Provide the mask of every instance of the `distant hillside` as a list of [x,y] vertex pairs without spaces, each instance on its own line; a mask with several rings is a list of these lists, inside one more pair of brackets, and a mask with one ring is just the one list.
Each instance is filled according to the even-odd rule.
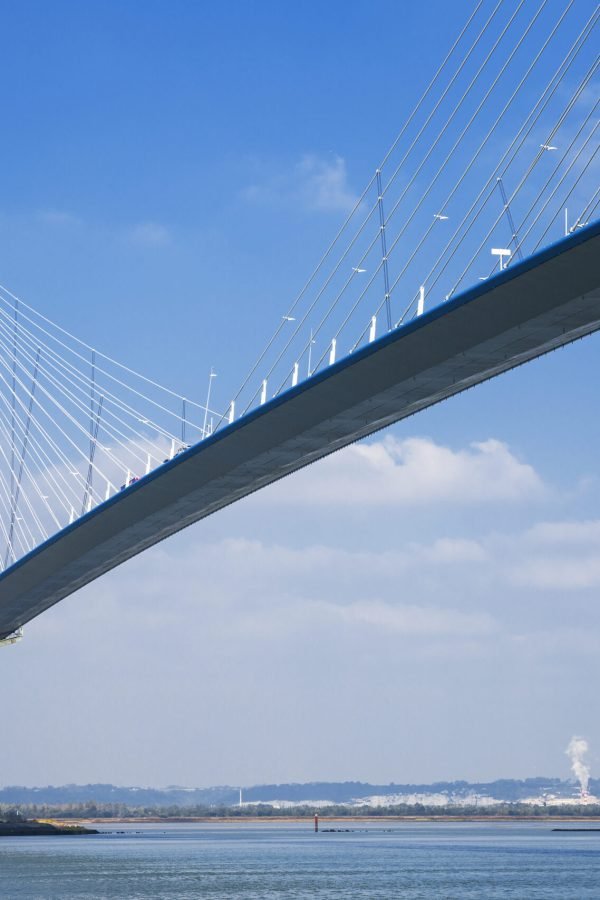
[[[329,801],[334,804],[347,803],[361,798],[406,795],[446,794],[450,797],[457,798],[475,795],[507,802],[514,802],[548,793],[567,797],[576,795],[576,787],[573,782],[552,778],[537,777],[520,780],[504,779],[486,783],[473,783],[465,781],[439,782],[428,784],[373,784],[362,782],[319,782],[259,785],[243,788],[243,802],[250,803],[277,801],[299,803],[306,801]],[[75,785],[37,787],[9,786],[0,789],[0,804],[48,804],[52,805],[96,803],[125,804],[132,807],[155,806],[236,805],[239,801],[239,787],[221,786],[206,788],[184,788],[175,786],[162,789],[135,787],[119,787],[109,784]],[[591,779],[590,792],[596,795],[600,794],[600,779]]]

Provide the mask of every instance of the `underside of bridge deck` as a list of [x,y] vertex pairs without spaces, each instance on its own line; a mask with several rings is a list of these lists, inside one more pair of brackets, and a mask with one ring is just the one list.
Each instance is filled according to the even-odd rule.
[[357,440],[492,377],[600,329],[600,223],[596,223],[396,329],[269,402],[186,451],[99,506],[18,561],[0,576],[0,640],[46,609],[114,567],[174,533],[274,481]]

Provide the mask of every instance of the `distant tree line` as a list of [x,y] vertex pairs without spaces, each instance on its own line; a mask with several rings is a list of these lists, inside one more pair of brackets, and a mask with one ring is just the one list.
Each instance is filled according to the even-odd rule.
[[578,817],[593,818],[600,817],[600,804],[590,805],[571,804],[556,806],[536,806],[519,803],[505,803],[492,806],[467,805],[431,806],[420,804],[400,804],[372,807],[368,806],[352,807],[334,804],[324,807],[299,806],[280,808],[268,804],[246,805],[170,805],[133,805],[121,803],[97,803],[89,801],[84,803],[52,804],[0,804],[0,819],[13,819],[18,816],[30,819],[45,819],[50,818],[69,819],[154,818],[158,819],[221,818],[287,817],[310,818],[316,813],[323,817],[383,817],[387,816],[464,818],[475,816],[479,818],[512,817],[554,817],[559,818]]

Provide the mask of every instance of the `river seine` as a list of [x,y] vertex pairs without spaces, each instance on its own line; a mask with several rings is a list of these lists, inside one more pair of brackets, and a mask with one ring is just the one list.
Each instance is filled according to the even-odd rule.
[[72,900],[103,898],[126,900],[213,898],[241,898],[245,900],[285,898],[402,898],[406,900],[493,898],[580,900],[600,897],[600,833],[556,833],[551,830],[558,824],[572,829],[577,823],[410,823],[337,822],[331,827],[352,828],[351,833],[313,833],[311,820],[301,824],[277,823],[106,826],[106,832],[97,836],[5,838],[0,841],[0,896],[9,900],[14,898]]

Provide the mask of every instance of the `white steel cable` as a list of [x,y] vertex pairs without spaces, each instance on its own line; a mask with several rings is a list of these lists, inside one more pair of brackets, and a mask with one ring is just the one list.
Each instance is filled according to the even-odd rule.
[[[387,255],[389,257],[428,196],[437,180],[446,167],[450,159],[487,100],[530,31],[546,4],[544,0],[497,75],[459,136],[441,164],[414,208],[404,223],[388,250]],[[458,190],[488,141],[521,89],[536,63],[550,42],[574,1],[572,0],[567,6],[514,91],[459,177],[449,195],[437,208],[442,213]],[[439,220],[434,218],[414,249],[394,282],[394,287],[399,283]],[[371,286],[375,276],[381,268],[381,263],[372,278],[349,311],[333,337],[337,340]],[[367,325],[353,346],[351,352],[356,348],[370,327]],[[378,316],[385,303],[385,298],[376,309],[374,315]],[[321,363],[327,354],[323,354],[317,366]]]
[[[60,332],[64,334],[90,351],[105,359],[116,366],[123,369],[171,395],[204,411],[206,407],[191,400],[175,393],[153,381],[118,363],[110,357],[93,348],[76,338],[60,326],[43,316],[6,288],[0,285],[0,291],[6,294],[21,306],[24,306]],[[181,416],[177,413],[123,381],[97,364],[97,370],[113,381],[167,414],[179,420]],[[73,355],[89,365],[90,360],[66,344],[19,309],[19,317],[24,318],[53,341]],[[6,298],[0,292],[0,299],[11,309],[10,305]],[[214,410],[208,410],[209,414],[218,415]]]
[[[54,520],[56,525],[60,525],[54,514],[52,507],[49,503],[47,496],[43,495],[36,478],[34,476],[29,462],[23,457],[22,463],[24,471],[33,487],[44,505],[47,511]],[[0,410],[0,421],[8,437],[8,422],[4,413]],[[37,459],[37,454],[32,449],[28,447],[30,451],[30,457],[33,456]],[[39,463],[34,463],[35,468],[39,469]],[[23,444],[25,440],[25,435],[23,435]]]
[[600,198],[600,185],[594,193],[592,197],[575,221],[573,225],[570,227],[569,231],[572,232],[578,227],[580,227],[580,223],[582,223],[581,228],[585,224],[581,221],[587,218],[588,212],[595,202],[597,198]]
[[[89,399],[92,383],[91,378],[85,375],[78,369],[59,355],[48,345],[36,339],[36,335],[19,323],[18,330],[25,336],[21,338],[22,343],[33,349],[40,347],[44,349],[48,364],[56,371],[63,369],[67,373],[62,376],[73,385],[73,379],[82,383],[84,387],[77,387]],[[110,400],[115,406],[133,419],[137,423],[146,422],[157,432],[170,440],[175,439],[173,434],[117,397],[96,379],[94,383],[97,390],[101,389],[105,397]],[[147,436],[111,412],[114,417],[122,424],[128,428],[141,439],[147,440]],[[0,308],[0,329],[2,325],[1,316],[6,317],[6,312]],[[4,329],[5,333],[9,326],[5,324]],[[157,444],[155,448],[162,452]]]
[[[76,501],[78,496],[73,483],[64,476],[62,469],[70,473],[73,468],[73,464],[48,430],[32,415],[31,421],[32,429],[32,439],[41,457],[41,465],[44,470],[53,481],[57,493],[64,498],[64,506],[68,513],[74,501],[68,494],[72,492]],[[24,435],[25,425],[19,414],[19,410],[15,408],[15,421]],[[11,406],[5,395],[0,391],[0,398],[11,411]],[[9,384],[0,371],[0,381],[6,385]],[[47,447],[51,449],[55,455],[54,459],[49,455]],[[64,483],[64,489],[59,485],[58,478]],[[40,434],[42,441],[37,440],[36,431]],[[23,407],[25,409],[19,398],[15,398]]]
[[[400,197],[386,218],[385,225],[389,223],[407,192],[412,186],[429,157],[450,126],[454,116],[459,110],[490,59],[499,43],[526,0],[521,0],[516,10],[496,41],[455,107],[451,116],[447,120],[411,179],[405,187]],[[300,351],[298,358],[302,358],[338,304],[355,276],[350,275],[311,334],[309,341]],[[290,345],[305,323],[321,295],[322,291],[307,311],[266,375],[268,380]],[[383,265],[389,258],[391,250],[387,250],[386,258],[379,263],[375,272],[369,279],[367,284],[353,308],[355,308],[371,287]],[[379,239],[379,230],[357,263],[358,267],[362,265]],[[383,193],[387,190],[400,171],[401,167],[416,143],[415,139],[388,183]],[[477,39],[476,43],[489,26],[500,5],[498,4]],[[275,397],[283,389],[291,373],[289,371],[275,392]],[[316,371],[329,352],[327,348],[312,371]],[[259,387],[246,406],[244,412],[250,408],[260,390]],[[471,53],[476,44],[474,44],[467,56]],[[544,0],[542,6],[548,1]],[[430,116],[426,124],[430,122]]]
[[[450,126],[456,114],[462,106],[502,39],[526,0],[520,0],[519,4],[490,50],[453,110],[411,178],[404,188],[399,198],[386,218],[385,225],[389,223],[407,192],[412,186],[431,154]],[[313,331],[310,341],[300,350],[299,359],[307,352],[310,343],[320,332],[353,280],[353,273],[346,281]],[[319,294],[298,325],[290,338],[265,376],[268,380],[293,340],[305,323],[319,298]],[[500,0],[459,68],[459,72],[482,36],[490,25],[504,0]],[[417,139],[414,140],[384,190],[387,190],[400,171],[402,166],[415,145]],[[358,262],[358,268],[362,265],[379,239],[379,230],[371,243]],[[371,286],[384,263],[382,259],[361,295],[361,299]],[[313,371],[317,369],[328,353],[328,348],[320,358]],[[279,394],[289,377],[289,372],[275,393]],[[244,409],[245,413],[256,397],[258,390]],[[391,250],[387,250],[385,261],[389,258]],[[447,94],[448,87],[441,98]],[[431,115],[426,123],[430,123]],[[548,0],[543,0],[543,6]],[[422,130],[417,137],[421,136]]]
[[[88,456],[57,423],[55,419],[51,417],[49,412],[40,402],[37,397],[34,397],[34,402],[53,423],[57,429],[81,457],[88,463]],[[88,431],[74,419],[54,397],[40,385],[40,389],[48,398],[65,416],[75,427],[83,432],[88,437]],[[115,457],[114,461],[123,472],[127,473],[127,467]],[[94,463],[94,470],[103,478],[107,480],[104,474]],[[6,365],[0,354],[0,365]],[[23,388],[21,380],[17,377],[17,383]],[[78,477],[82,477],[80,473],[77,472]],[[17,402],[21,402],[17,396]],[[104,448],[108,454],[108,448]],[[110,485],[113,489],[115,485]]]
[[[16,536],[18,538],[21,550],[19,555],[23,555],[29,551],[29,547],[26,541],[23,528],[19,520],[18,530]],[[19,557],[16,551],[14,540],[15,536],[14,532],[12,541],[10,535],[6,532],[7,551],[15,562]],[[2,475],[0,475],[0,483],[6,494],[9,502],[11,493],[9,488]],[[1,501],[6,510],[7,508],[7,518],[10,519],[10,510],[5,502]],[[2,561],[3,570],[6,566],[3,559]],[[4,455],[4,450],[1,454]],[[3,531],[5,530],[3,526]]]
[[[72,491],[77,500],[77,496],[73,484],[66,479],[62,471],[61,465],[69,472],[73,465],[51,436],[36,419],[32,417],[32,440],[38,454],[41,472],[48,478],[52,479],[54,486],[53,492],[68,514],[74,499],[69,497],[68,491]],[[25,426],[16,410],[15,415],[15,421],[24,435]],[[11,409],[8,399],[0,391],[0,399]],[[47,452],[48,445],[56,454],[56,459],[52,459]],[[39,431],[43,439],[43,443],[37,440],[35,431]],[[64,481],[65,488],[61,488],[58,482],[58,476]],[[6,384],[4,377],[0,372],[0,381]]]
[[[70,505],[66,499],[66,495],[58,485],[53,475],[50,467],[54,467],[57,464],[49,459],[45,462],[40,451],[40,446],[32,428],[31,443],[31,454],[35,460],[35,465],[40,477],[45,481],[47,488],[54,496],[58,502],[68,515],[70,509]],[[53,506],[49,501],[49,495],[42,494],[40,489],[40,496],[44,502],[48,512],[53,518],[57,526],[60,527],[60,523],[54,512]],[[5,412],[0,409],[0,418],[4,423],[7,429],[9,421]],[[18,419],[17,421],[23,431],[23,427]],[[5,397],[1,399],[6,403]]]
[[[0,290],[14,301],[31,312],[36,316],[80,346],[91,352],[95,352],[101,358],[132,375],[181,401],[185,399],[188,403],[204,411],[205,406],[179,394],[123,364],[92,346],[81,340],[28,304],[5,287],[0,284]],[[155,401],[135,389],[130,385],[121,381],[100,367],[98,369],[118,383],[152,403],[166,412],[173,414],[171,410],[163,407]],[[24,315],[20,309],[20,314],[42,331],[47,334],[55,341],[68,349],[76,356],[85,361],[90,362],[86,358],[62,342],[29,317]],[[7,300],[0,295],[1,299],[10,306]]]
[[[5,540],[6,547],[15,560],[15,555],[10,547],[10,541],[8,532],[4,524],[2,515],[0,517],[0,530]],[[7,513],[7,518],[9,518],[10,514],[9,508],[3,497],[1,490],[0,492],[0,502],[6,511]],[[3,558],[4,554],[0,554],[0,571],[4,571],[6,567]],[[0,487],[4,487],[1,478],[0,480]],[[9,499],[8,489],[7,492],[7,499]]]
[[[579,174],[576,180],[562,199],[557,211],[534,247],[531,253],[535,253],[546,236],[550,228],[554,223],[558,214],[564,207],[567,201],[573,192],[596,157],[600,148],[597,145],[596,148]],[[570,165],[569,168],[551,194],[549,200],[553,197],[556,192],[577,160],[582,151],[589,141],[592,135],[590,135],[581,149]],[[597,123],[592,133],[593,135],[596,131],[599,123]]]
[[[519,240],[515,247],[515,251],[522,246],[543,213],[577,161],[598,128],[597,122],[590,134],[572,159],[558,182],[541,207],[525,233]],[[525,223],[541,199],[545,191],[560,168],[579,137],[598,107],[600,101],[597,101],[565,151],[562,157],[556,165],[551,175],[540,189],[536,198],[523,218],[517,232],[521,232]],[[508,266],[511,261],[506,261]],[[587,171],[587,167],[583,171]]]
[[[36,419],[32,420],[33,442],[36,448],[40,469],[40,474],[68,516],[70,509],[78,502],[80,496],[73,483],[67,480],[62,470],[72,473],[73,465],[56,444],[53,439],[40,424]],[[52,460],[44,450],[44,445],[35,436],[35,430],[39,432],[45,443],[52,446],[57,455],[57,460]],[[22,431],[25,427],[17,413],[15,419]],[[47,468],[42,467],[44,454],[48,464]],[[64,484],[64,488],[59,485],[59,477]],[[0,372],[0,380],[4,381],[4,378]],[[50,487],[49,478],[53,482]]]
[[[22,496],[35,524],[45,540],[48,536],[39,519],[35,510],[28,497],[27,492],[19,481],[19,494],[16,502],[11,498],[11,511],[10,516],[13,529],[17,527],[18,522],[23,522],[23,534],[26,530],[28,534],[28,549],[32,549],[36,544],[36,539],[30,525],[29,519],[25,516],[17,517],[18,507],[18,499]],[[0,441],[0,453],[8,465],[8,457]],[[0,470],[0,479],[4,477]]]
[[589,216],[592,221],[596,221],[593,218],[593,217],[596,211],[600,205],[600,198],[599,198],[589,213]]
[[[571,46],[521,127],[494,170],[467,211],[423,280],[423,284],[428,284],[430,292],[437,283],[480,216],[490,198],[494,194],[496,184],[494,176],[503,178],[512,164],[528,136],[557,90],[592,33],[600,13],[597,7],[594,12]],[[479,210],[467,226],[468,220],[488,188],[489,192],[481,204]],[[398,323],[399,325],[417,301],[418,292],[406,309]],[[592,76],[594,68],[592,65],[580,86],[582,91]],[[449,249],[459,235],[459,241],[448,256]],[[437,273],[433,283],[430,279]],[[505,162],[511,152],[513,155]]]
[[[434,76],[406,121],[395,140],[385,155],[378,168],[382,170],[399,143],[401,139],[447,64],[468,28],[482,5],[483,0],[479,0],[455,41]],[[285,319],[290,317],[329,256],[354,215],[361,206],[368,192],[376,181],[376,174],[374,174],[355,205],[331,243],[289,309]],[[284,327],[282,320],[267,345],[253,365],[235,394],[234,401],[238,399]],[[217,423],[217,429],[225,417],[223,415]],[[368,216],[376,209],[375,205]]]
[[[37,419],[33,418],[34,427],[39,431],[42,436],[57,452],[62,462],[73,475],[78,476],[79,472],[73,472],[73,464],[50,436],[47,431]],[[15,395],[16,404],[22,407],[24,413],[27,413],[27,409],[21,398]],[[77,495],[74,488],[67,480],[63,478],[68,489],[73,491],[76,497]],[[0,371],[0,381],[7,385],[7,380]],[[21,425],[23,430],[25,426],[21,420]],[[2,361],[0,357],[0,365],[2,365]],[[56,469],[57,473],[61,470]]]
[[[129,442],[128,448],[133,445],[142,452],[142,456],[138,458],[140,462],[144,463],[147,450],[147,445],[153,447],[158,454],[157,459],[165,452],[160,447],[144,435],[134,429],[113,412],[111,411],[109,406],[105,406],[102,427],[116,442],[120,443],[120,436]],[[75,406],[89,416],[89,384],[87,391],[77,385],[74,386],[84,395],[85,399],[81,399],[77,395],[61,386],[55,376],[51,374],[40,359],[39,365],[40,369],[45,375],[48,380],[73,402]],[[106,422],[106,416],[111,416],[130,431],[130,435],[123,432],[117,427]],[[22,353],[29,361],[33,361],[33,354],[21,343],[19,347]],[[3,324],[0,319],[0,337],[3,330]],[[74,384],[72,380],[63,375],[70,384]],[[56,368],[50,361],[49,363],[52,368]],[[138,441],[144,442],[141,447]]]
[[[566,118],[589,81],[598,67],[598,57],[577,90],[570,100],[559,119],[544,141],[544,144],[549,144]],[[499,214],[465,267],[447,297],[451,297],[481,251],[486,245],[491,235],[504,214],[503,209]],[[513,202],[541,158],[545,151],[542,149],[537,152],[529,167],[508,199],[509,204]]]
[[[77,429],[88,437],[90,436],[86,426],[81,423],[58,401],[54,395],[47,390],[40,383],[40,389],[45,395],[64,415]],[[127,445],[123,444],[109,429],[105,429],[109,434],[125,451],[130,453],[137,458],[140,464],[144,465],[146,461],[144,456],[140,457],[134,451],[131,443]],[[0,335],[0,346],[4,345],[10,355],[11,350],[3,343],[1,333]],[[20,367],[26,374],[30,374],[26,367],[20,365]],[[127,471],[125,464],[121,463],[120,464],[124,471]],[[47,410],[40,404],[38,404],[48,416]],[[58,427],[57,420],[51,419],[57,427]],[[60,392],[65,395],[60,386],[58,386]],[[52,381],[47,374],[46,377],[52,384]],[[88,409],[84,407],[84,412],[89,413]],[[101,476],[105,477],[101,471]],[[79,451],[81,454],[85,451]]]

